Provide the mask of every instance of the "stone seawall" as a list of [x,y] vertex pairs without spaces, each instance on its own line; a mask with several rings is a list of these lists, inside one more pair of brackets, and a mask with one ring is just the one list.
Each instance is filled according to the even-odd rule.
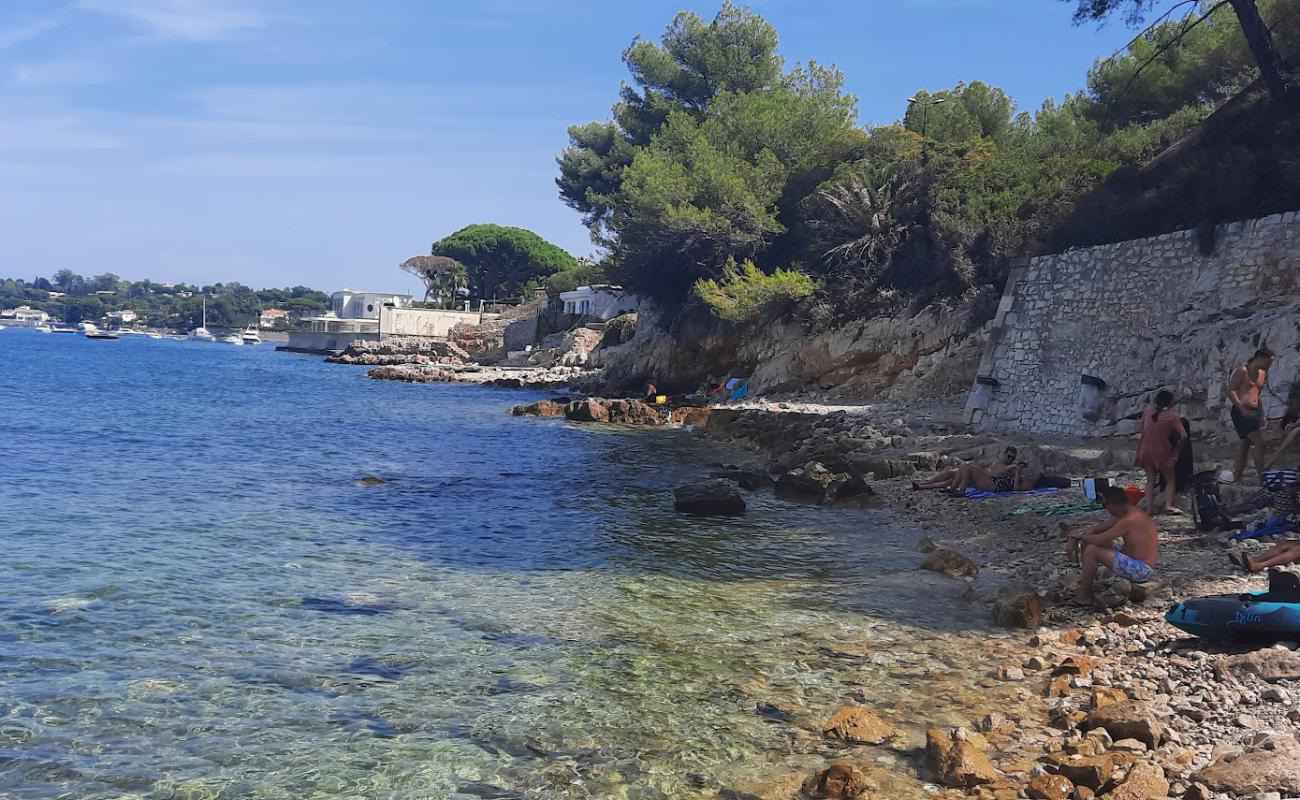
[[[1279,354],[1270,383],[1283,398],[1300,365],[1300,211],[1218,227],[1212,252],[1203,255],[1195,230],[1038,257],[1013,268],[992,326],[967,408],[967,420],[984,430],[1091,436],[1133,433],[1138,423],[1124,418],[1139,412],[1156,389],[1170,388],[1180,400],[1180,412],[1195,423],[1219,424],[1228,413],[1224,384],[1231,371],[1265,343]],[[1270,417],[1281,415],[1283,401],[1267,395],[1264,402]]]

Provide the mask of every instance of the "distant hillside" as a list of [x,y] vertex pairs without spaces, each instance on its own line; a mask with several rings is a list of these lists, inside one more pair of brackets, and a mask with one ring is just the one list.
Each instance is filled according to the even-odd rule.
[[1050,251],[1108,243],[1198,227],[1210,234],[1216,224],[1300,209],[1300,106],[1283,107],[1271,102],[1261,85],[1254,85],[1223,105],[1197,128],[1143,166],[1120,169],[1076,203],[1072,212],[1058,225],[1048,243]]

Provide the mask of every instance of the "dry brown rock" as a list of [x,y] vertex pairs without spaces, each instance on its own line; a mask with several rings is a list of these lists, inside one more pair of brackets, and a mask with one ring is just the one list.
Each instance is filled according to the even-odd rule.
[[1039,776],[1030,781],[1026,788],[1027,795],[1034,800],[1068,800],[1074,790],[1074,786],[1068,779],[1061,775],[1048,774]]
[[827,798],[831,800],[851,800],[862,794],[866,787],[866,777],[856,765],[846,762],[838,762],[832,764],[816,776],[807,788],[808,793],[817,798]]
[[569,420],[583,422],[595,422],[606,423],[610,421],[610,410],[604,401],[593,398],[585,398],[571,403],[566,407],[564,416]]
[[1097,661],[1089,656],[1078,655],[1067,657],[1054,668],[1052,675],[1057,676],[1065,675],[1074,676],[1088,676],[1096,668]]
[[1122,611],[1113,613],[1104,620],[1105,623],[1119,627],[1132,627],[1141,624],[1141,620],[1131,614]]
[[515,416],[531,416],[551,418],[565,416],[566,405],[555,401],[544,400],[529,404],[518,404],[511,408],[510,413]]
[[822,733],[828,737],[856,744],[881,744],[896,733],[895,727],[868,709],[855,706],[846,706],[839,709],[825,725]]
[[1144,743],[1151,749],[1155,749],[1159,744],[1164,734],[1164,727],[1143,706],[1131,701],[1103,706],[1092,711],[1085,720],[1083,726],[1087,731],[1099,727],[1106,730],[1114,740],[1135,739]]
[[1241,680],[1247,675],[1254,675],[1268,682],[1300,679],[1300,653],[1284,649],[1265,649],[1223,658],[1215,666],[1216,673],[1220,680],[1230,679]]
[[707,426],[712,413],[712,408],[704,407],[680,407],[673,410],[670,414],[670,419],[672,423],[701,428]]
[[1160,766],[1148,762],[1139,762],[1133,766],[1123,778],[1104,795],[1109,800],[1149,800],[1166,797],[1169,793],[1170,785]]
[[998,777],[996,771],[986,755],[970,740],[959,736],[958,730],[946,731],[928,725],[926,733],[927,741],[924,760],[926,768],[944,785],[955,788],[971,788],[995,781]]
[[1241,796],[1271,792],[1278,792],[1285,796],[1300,795],[1300,744],[1292,737],[1281,736],[1271,738],[1245,752],[1229,752],[1195,775],[1194,779],[1215,790]]
[[975,563],[965,556],[955,551],[944,549],[937,549],[927,554],[919,568],[939,572],[954,577],[973,577],[978,574],[979,568]]
[[994,618],[999,625],[1009,628],[1037,629],[1040,625],[1045,611],[1045,604],[1043,599],[1036,591],[1007,588],[1002,590],[994,601],[992,608]]
[[1091,691],[1090,702],[1090,709],[1095,710],[1107,706],[1129,701],[1127,694],[1121,689],[1113,687],[1093,687]]
[[1110,754],[1082,757],[1054,756],[1049,763],[1054,764],[1058,774],[1064,776],[1073,784],[1087,787],[1095,791],[1100,789],[1110,778],[1115,768],[1115,760]]

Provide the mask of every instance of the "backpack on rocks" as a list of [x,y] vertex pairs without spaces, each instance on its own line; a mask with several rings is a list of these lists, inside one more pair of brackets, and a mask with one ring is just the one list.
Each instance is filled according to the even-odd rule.
[[1230,517],[1221,496],[1217,473],[1211,470],[1198,473],[1192,477],[1192,485],[1194,496],[1194,516],[1198,529],[1202,531],[1225,530],[1236,528],[1236,524]]

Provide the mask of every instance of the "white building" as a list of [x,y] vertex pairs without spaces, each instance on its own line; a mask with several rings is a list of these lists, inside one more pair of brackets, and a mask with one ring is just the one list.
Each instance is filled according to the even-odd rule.
[[12,325],[16,327],[34,327],[47,323],[51,318],[46,312],[24,305],[16,308],[0,311],[0,319],[7,325]]
[[276,308],[262,310],[259,317],[259,326],[265,329],[288,325],[290,319],[290,315],[288,311]]
[[110,319],[115,320],[123,324],[129,324],[134,322],[138,319],[138,315],[133,310],[128,309],[124,310],[107,312],[106,317]]
[[572,291],[560,293],[559,298],[563,302],[565,313],[579,315],[604,321],[623,314],[636,311],[639,305],[639,298],[621,287],[607,284],[582,286]]
[[331,294],[331,311],[334,317],[342,319],[368,319],[379,320],[380,309],[386,305],[391,305],[400,309],[411,306],[412,299],[411,295],[406,295],[366,292],[356,292],[345,289]]

